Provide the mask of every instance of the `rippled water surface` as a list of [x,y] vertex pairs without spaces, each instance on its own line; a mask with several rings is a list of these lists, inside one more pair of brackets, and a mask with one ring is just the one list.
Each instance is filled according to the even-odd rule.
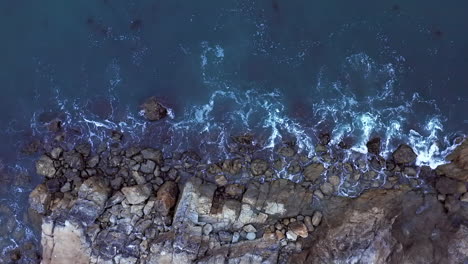
[[[73,139],[97,142],[112,130],[122,130],[130,142],[139,141],[170,151],[192,149],[204,154],[207,160],[223,159],[230,155],[227,149],[231,135],[249,132],[256,134],[266,151],[284,140],[295,140],[305,154],[313,156],[319,133],[326,131],[331,132],[333,145],[349,138],[354,153],[366,153],[365,143],[373,136],[381,136],[386,156],[401,142],[409,143],[418,154],[418,164],[435,167],[442,162],[455,137],[465,133],[468,129],[468,35],[462,30],[468,27],[466,1],[425,1],[421,3],[402,1],[242,1],[146,1],[103,0],[95,1],[24,0],[20,1],[0,1],[0,92],[0,133],[3,141],[0,147],[0,226],[0,248],[3,252],[19,243],[37,238],[25,216],[28,193],[41,180],[33,170],[34,157],[21,154],[19,150],[26,143],[43,137],[45,129],[43,123],[57,117],[63,119],[66,125],[80,131]],[[174,113],[163,122],[147,124],[138,114],[138,106],[146,97],[155,95]]]

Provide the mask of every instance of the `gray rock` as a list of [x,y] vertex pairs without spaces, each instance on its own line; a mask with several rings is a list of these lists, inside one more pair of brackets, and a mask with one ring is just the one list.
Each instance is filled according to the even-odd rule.
[[54,166],[54,163],[52,159],[45,155],[42,155],[36,163],[36,170],[37,174],[51,178],[55,176],[56,170]]
[[209,235],[213,230],[213,226],[210,224],[206,224],[203,228],[203,234],[205,235]]
[[161,150],[150,148],[146,148],[141,151],[141,153],[144,159],[151,160],[155,162],[159,165],[162,166],[164,162],[163,154]]
[[152,192],[152,186],[148,184],[144,184],[146,185],[137,185],[129,187],[125,187],[121,190],[125,196],[129,204],[138,204],[143,202],[147,200],[151,194]]
[[256,228],[252,225],[249,224],[249,225],[244,226],[243,229],[245,232],[250,233],[255,233],[257,232]]
[[141,165],[140,170],[144,173],[150,174],[154,173],[155,167],[156,167],[156,163],[155,162],[151,160],[147,160],[146,162]]

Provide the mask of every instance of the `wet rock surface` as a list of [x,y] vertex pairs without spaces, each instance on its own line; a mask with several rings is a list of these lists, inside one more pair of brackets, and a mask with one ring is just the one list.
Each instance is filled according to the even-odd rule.
[[[276,148],[274,161],[251,154],[252,148],[242,148],[256,141],[251,134],[233,138],[236,145],[233,158],[207,163],[195,153],[164,153],[157,149],[132,146],[123,149],[118,145],[96,149],[84,144],[69,150],[55,148],[39,158],[36,164],[38,174],[45,176],[45,182],[37,186],[29,198],[31,209],[42,216],[42,263],[136,263],[370,263],[465,263],[468,259],[468,206],[467,199],[468,143],[463,143],[448,157],[449,163],[434,170],[414,165],[416,154],[407,145],[401,145],[387,161],[380,156],[380,140],[371,140],[368,145],[370,157],[345,163],[336,161],[327,145],[329,139],[325,135],[316,157],[308,157],[290,143]],[[366,191],[357,193],[352,197],[346,197],[347,188],[359,183],[366,187]],[[11,257],[21,260],[22,256],[14,253]]]
[[141,105],[142,113],[143,111],[143,116],[150,121],[158,121],[166,117],[168,113],[168,110],[154,97],[152,97],[148,99]]

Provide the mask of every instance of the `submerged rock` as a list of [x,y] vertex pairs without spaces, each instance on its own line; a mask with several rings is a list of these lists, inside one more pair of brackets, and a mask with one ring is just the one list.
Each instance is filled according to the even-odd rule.
[[160,120],[164,118],[168,115],[168,110],[160,103],[158,101],[155,97],[150,97],[149,99],[144,102],[141,106],[142,112],[144,117],[150,121],[156,121]]
[[268,162],[264,160],[260,159],[255,159],[251,164],[251,170],[253,175],[256,176],[262,175],[267,171],[268,167]]

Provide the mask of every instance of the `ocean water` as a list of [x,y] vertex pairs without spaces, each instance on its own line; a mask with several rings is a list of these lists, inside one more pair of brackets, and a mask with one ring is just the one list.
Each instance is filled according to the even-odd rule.
[[[28,194],[41,179],[34,171],[34,156],[23,155],[19,150],[31,140],[40,139],[48,143],[44,124],[53,118],[60,117],[66,127],[78,132],[67,141],[71,148],[75,142],[86,140],[94,144],[114,130],[123,131],[127,144],[137,142],[162,148],[168,152],[191,149],[203,154],[207,162],[229,157],[230,136],[252,132],[266,153],[284,141],[294,140],[306,155],[313,156],[320,132],[331,132],[333,146],[347,139],[352,146],[348,158],[366,155],[365,143],[374,136],[382,137],[384,156],[388,156],[399,143],[409,143],[418,154],[418,165],[428,165],[434,168],[444,162],[444,157],[454,146],[454,139],[468,132],[468,35],[463,31],[468,25],[465,15],[468,8],[468,2],[462,0],[446,2],[431,0],[421,3],[402,1],[285,1],[275,0],[189,1],[105,0],[91,1],[26,0],[22,1],[0,1],[0,133],[2,140],[0,147],[0,227],[0,249],[2,253],[26,241],[38,241],[38,236],[25,215]],[[150,96],[157,96],[172,112],[163,122],[147,123],[139,113],[139,105]]]

